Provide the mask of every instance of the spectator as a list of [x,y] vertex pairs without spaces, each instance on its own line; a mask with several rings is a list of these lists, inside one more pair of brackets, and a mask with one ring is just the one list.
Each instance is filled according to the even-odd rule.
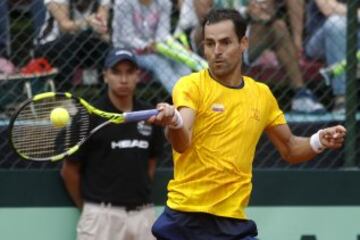
[[45,23],[42,28],[37,41],[37,45],[35,53],[35,57],[46,56],[52,65],[60,69],[60,74],[57,78],[63,81],[59,84],[69,84],[76,68],[80,67],[85,68],[95,67],[101,69],[104,58],[104,54],[108,51],[109,45],[109,35],[107,25],[110,0],[102,0],[100,3],[96,0],[76,0],[72,1],[68,0],[45,0],[48,11]]
[[179,17],[175,31],[175,35],[182,33],[186,33],[191,36],[190,37],[191,41],[191,46],[194,51],[197,51],[196,46],[194,42],[194,37],[195,32],[194,30],[198,25],[198,17],[196,13],[195,12],[194,7],[193,0],[184,0],[181,5],[180,8],[180,12]]
[[[2,0],[0,3],[0,72],[7,74],[11,74],[15,72],[15,67],[9,59],[11,54],[11,49],[10,45],[11,41],[10,32],[10,23],[9,16],[11,11],[9,11],[9,0]],[[45,8],[42,0],[31,0],[29,4],[29,8],[31,13],[33,25],[34,36],[36,36],[44,20],[45,14]]]
[[[293,112],[310,113],[318,113],[325,112],[325,108],[315,97],[311,90],[306,88],[298,62],[298,57],[301,51],[303,23],[302,22],[303,9],[302,0],[297,1],[287,0],[285,5],[289,11],[289,17],[292,35],[291,34],[284,19],[280,18],[277,11],[278,6],[274,0],[263,0],[265,1],[250,0],[246,5],[240,0],[234,1],[232,5],[229,2],[217,0],[203,0],[199,1],[194,1],[195,9],[199,9],[202,11],[196,10],[200,18],[209,11],[211,7],[221,8],[230,6],[237,9],[242,15],[245,21],[249,21],[248,33],[249,37],[249,48],[244,53],[244,60],[246,64],[251,66],[261,55],[266,49],[270,49],[274,51],[281,65],[284,69],[293,89],[295,94],[291,102],[291,108]],[[201,36],[200,31],[196,36]]]
[[187,66],[165,57],[155,52],[154,47],[155,43],[163,41],[170,37],[170,25],[171,3],[169,0],[116,0],[114,9],[113,32],[113,44],[117,47],[127,47],[133,49],[137,54],[140,67],[151,71],[155,76],[163,85],[169,93],[178,79],[182,76],[190,73],[191,71]]
[[[325,60],[326,65],[331,65],[346,58],[346,17],[347,7],[345,3],[347,1],[329,0],[312,0],[308,3],[307,10],[307,17],[306,28],[309,38],[305,46],[305,52],[308,57]],[[334,77],[331,81],[332,88],[335,98],[333,112],[338,113],[345,113],[345,101],[346,79],[345,73],[337,77]],[[358,36],[358,48],[360,48],[360,30],[356,33]],[[360,20],[360,11],[358,11],[359,18]]]
[[[77,229],[78,239],[95,239],[108,240],[113,239],[126,240],[130,239],[137,240],[147,240],[153,239],[150,229],[155,217],[155,211],[151,204],[150,186],[153,178],[157,159],[163,145],[161,129],[143,122],[120,125],[112,124],[94,136],[73,156],[65,161],[61,172],[67,189],[74,202],[82,211]],[[120,112],[142,110],[150,107],[134,99],[134,91],[139,78],[139,70],[133,53],[125,49],[114,49],[108,55],[105,62],[104,79],[108,86],[107,95],[100,98],[96,105],[100,109],[111,112]],[[105,120],[95,116],[90,118],[90,124],[96,126]]]

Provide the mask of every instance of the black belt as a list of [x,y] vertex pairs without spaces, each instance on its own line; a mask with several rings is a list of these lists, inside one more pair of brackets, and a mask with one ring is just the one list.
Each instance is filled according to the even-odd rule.
[[88,200],[87,200],[84,201],[86,202],[98,204],[103,204],[107,206],[111,206],[115,207],[124,208],[124,210],[129,211],[133,211],[140,210],[146,207],[152,206],[152,204],[150,203],[130,203],[125,203],[127,204],[113,202],[107,201]]

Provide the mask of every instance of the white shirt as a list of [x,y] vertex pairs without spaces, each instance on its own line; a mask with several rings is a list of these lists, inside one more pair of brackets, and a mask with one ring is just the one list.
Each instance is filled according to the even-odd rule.
[[142,4],[137,0],[116,0],[113,7],[114,13],[112,27],[113,29],[112,40],[115,47],[124,47],[136,49],[143,49],[151,42],[156,41],[158,42],[167,39],[170,35],[170,26],[171,4],[171,0],[153,0],[150,5],[146,6]]
[[[53,25],[48,34],[47,33],[45,37],[42,37],[49,23],[50,18],[52,18],[52,17],[49,11],[47,11],[46,16],[46,18],[42,27],[41,28],[38,41],[37,44],[45,44],[45,43],[53,41],[60,36],[61,32],[57,21],[53,18]],[[73,12],[72,14],[73,20],[79,20],[84,18],[88,16],[92,13],[93,4],[95,4],[96,0],[91,4],[89,5],[88,9],[84,12],[79,12],[76,8],[72,8]],[[71,0],[44,0],[44,4],[47,6],[51,2],[64,5],[69,5]],[[111,1],[112,0],[99,0],[101,6],[103,6],[110,7]]]
[[191,29],[195,27],[199,24],[198,18],[194,10],[193,1],[197,1],[195,0],[184,0],[180,10],[180,14],[179,19],[175,32],[175,34],[186,30]]

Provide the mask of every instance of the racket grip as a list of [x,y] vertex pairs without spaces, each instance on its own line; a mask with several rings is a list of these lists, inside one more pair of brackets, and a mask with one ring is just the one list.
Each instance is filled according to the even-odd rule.
[[124,113],[125,121],[126,122],[133,122],[145,120],[149,119],[150,117],[158,114],[160,112],[156,109],[152,109],[150,110],[146,110],[136,111]]

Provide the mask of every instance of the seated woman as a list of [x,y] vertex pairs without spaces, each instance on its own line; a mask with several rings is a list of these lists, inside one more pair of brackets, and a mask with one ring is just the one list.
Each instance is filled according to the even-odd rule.
[[180,77],[191,73],[191,70],[184,64],[170,59],[160,54],[155,51],[155,43],[164,41],[170,37],[170,25],[171,1],[167,0],[123,0],[115,2],[114,10],[112,42],[115,47],[124,47],[132,49],[137,54],[139,66],[152,72],[157,80],[159,80],[170,94],[176,82]]
[[66,88],[70,83],[74,73],[78,67],[87,68],[94,67],[100,70],[103,65],[104,58],[109,48],[109,35],[107,26],[108,12],[110,0],[103,0],[99,3],[95,0],[44,0],[48,10],[45,22],[36,41],[35,57],[45,57],[49,60],[51,65],[58,68],[60,73],[57,78],[61,81],[57,84]]

